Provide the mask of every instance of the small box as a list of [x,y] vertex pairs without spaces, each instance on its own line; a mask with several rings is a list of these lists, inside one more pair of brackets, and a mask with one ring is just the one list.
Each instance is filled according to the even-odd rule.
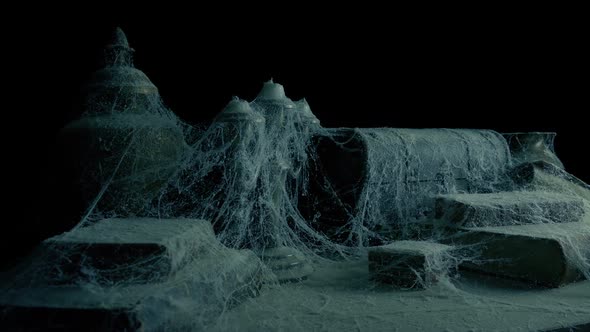
[[403,289],[424,289],[435,283],[447,274],[451,269],[455,269],[456,265],[451,253],[453,247],[448,245],[423,241],[398,241],[387,245],[370,248],[368,256],[369,260],[369,270],[371,278],[378,283],[390,284]]

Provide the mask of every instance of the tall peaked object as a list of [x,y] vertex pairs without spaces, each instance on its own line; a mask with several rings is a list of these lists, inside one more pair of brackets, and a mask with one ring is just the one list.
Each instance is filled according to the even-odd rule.
[[89,207],[111,212],[116,211],[120,216],[141,215],[153,195],[157,195],[168,178],[172,174],[186,144],[175,115],[162,104],[157,88],[143,72],[134,67],[132,61],[133,49],[129,47],[126,36],[118,27],[111,42],[105,47],[103,67],[92,75],[89,83],[85,86],[84,97],[86,101],[83,115],[78,119],[67,124],[60,133],[59,142],[62,160],[59,168],[61,183],[70,183],[70,187],[67,191],[72,193],[73,197],[70,201],[77,201],[77,204],[70,204],[64,209],[72,209],[72,206],[79,205],[81,210],[75,214],[79,217],[85,211],[90,212]]

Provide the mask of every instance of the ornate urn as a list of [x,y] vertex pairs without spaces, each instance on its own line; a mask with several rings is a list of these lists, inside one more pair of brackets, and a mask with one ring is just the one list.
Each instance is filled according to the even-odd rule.
[[[180,124],[175,115],[162,104],[157,88],[144,73],[133,66],[132,57],[134,50],[130,48],[125,35],[118,27],[112,41],[105,49],[104,67],[95,72],[85,88],[85,111],[80,118],[67,124],[60,132],[58,140],[61,164],[59,178],[69,185],[70,204],[77,205],[78,215],[84,216],[96,211],[109,215],[129,216],[148,215],[152,212],[149,207],[164,185],[173,174],[186,146]],[[68,221],[75,224],[81,219]]]

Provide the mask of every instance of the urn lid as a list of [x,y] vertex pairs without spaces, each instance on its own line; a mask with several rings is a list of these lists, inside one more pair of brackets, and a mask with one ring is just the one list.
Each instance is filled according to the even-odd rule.
[[253,102],[257,104],[261,104],[265,105],[272,104],[270,105],[280,106],[284,108],[295,108],[295,104],[292,100],[287,97],[285,93],[284,88],[281,84],[274,83],[272,79],[266,82],[265,82],[261,90]]
[[233,97],[231,101],[227,105],[217,116],[215,120],[217,122],[246,122],[263,123],[265,120],[263,116],[256,112],[254,112],[247,101],[239,99],[238,97]]
[[84,87],[89,97],[99,95],[115,95],[128,97],[130,95],[158,95],[158,89],[143,72],[135,68],[133,64],[133,56],[134,50],[130,47],[125,34],[119,27],[114,32],[111,40],[105,47],[104,52],[103,67],[94,73],[89,81]]

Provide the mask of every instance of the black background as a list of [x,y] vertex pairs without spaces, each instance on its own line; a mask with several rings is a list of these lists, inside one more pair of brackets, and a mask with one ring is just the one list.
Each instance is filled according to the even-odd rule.
[[481,8],[464,14],[459,7],[453,16],[428,7],[410,11],[387,8],[331,8],[267,7],[243,9],[222,3],[215,11],[206,7],[171,11],[154,11],[150,16],[134,9],[122,13],[115,7],[92,6],[74,13],[64,8],[62,13],[24,19],[6,29],[11,38],[5,39],[5,52],[12,58],[4,64],[5,80],[13,82],[7,92],[16,101],[5,108],[5,166],[9,167],[7,192],[14,203],[7,209],[17,216],[4,223],[17,228],[5,238],[37,240],[30,221],[57,222],[43,219],[41,188],[51,160],[51,148],[58,130],[81,112],[77,105],[82,84],[97,67],[103,48],[116,25],[122,27],[136,52],[135,65],[146,73],[159,89],[166,105],[187,122],[196,123],[209,120],[235,95],[248,100],[253,100],[265,80],[272,79],[284,85],[288,96],[295,100],[306,96],[313,111],[325,127],[487,128],[503,132],[528,131],[552,131],[557,133],[556,150],[569,172],[590,183],[590,171],[585,160],[589,141],[586,131],[588,66],[587,37],[583,32],[580,20],[549,8],[541,14],[528,7],[517,12],[512,8],[491,13]]

